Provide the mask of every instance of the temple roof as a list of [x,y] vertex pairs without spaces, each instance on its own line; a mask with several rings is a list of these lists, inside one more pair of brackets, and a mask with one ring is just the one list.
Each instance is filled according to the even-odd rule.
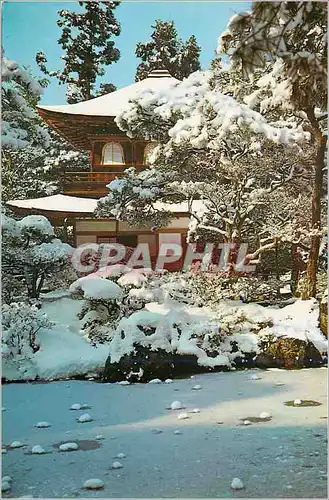
[[179,81],[175,78],[171,76],[167,70],[156,70],[151,72],[147,78],[97,98],[74,104],[61,105],[57,106],[37,106],[40,110],[73,115],[80,115],[110,117],[116,117],[128,103],[130,99],[134,98],[138,93],[144,90],[157,90],[166,89]]
[[[51,196],[25,200],[11,200],[5,203],[11,208],[16,208],[21,210],[42,212],[46,217],[48,212],[54,213],[57,212],[59,216],[62,214],[66,214],[66,216],[92,216],[96,208],[98,200],[97,199],[77,197],[59,194],[51,195]],[[188,206],[187,202],[172,204],[157,202],[153,206],[158,210],[168,210],[174,213],[188,214]],[[193,202],[193,210],[198,210],[203,207],[203,203],[200,199]]]
[[46,122],[52,128],[77,148],[87,150],[92,150],[91,142],[93,137],[100,135],[125,135],[115,124],[114,119],[138,93],[148,90],[158,90],[165,89],[179,82],[176,78],[172,77],[167,70],[153,70],[145,80],[143,80],[94,99],[74,104],[61,105],[57,106],[37,106],[39,113]]

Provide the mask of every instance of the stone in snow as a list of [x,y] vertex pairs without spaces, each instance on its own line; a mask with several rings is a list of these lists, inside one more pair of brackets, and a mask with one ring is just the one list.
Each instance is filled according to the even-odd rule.
[[80,423],[91,422],[93,420],[91,416],[88,414],[84,414],[82,415],[76,419]]
[[118,453],[114,458],[122,459],[126,458],[126,454],[122,453]]
[[103,435],[99,434],[100,435],[96,435],[95,439],[98,440],[104,440],[105,438]]
[[19,441],[13,441],[10,445],[11,448],[19,448],[24,446],[24,444]]
[[194,408],[192,411],[192,413],[200,413],[200,409],[198,408]]
[[85,403],[81,405],[81,409],[90,409],[91,407],[89,404]]
[[293,403],[294,405],[298,405],[297,406],[302,404],[302,400],[300,399],[295,399]]
[[40,421],[42,422],[38,422],[35,426],[35,427],[40,428],[48,428],[52,425],[51,424],[45,421]]
[[180,420],[184,419],[188,419],[189,417],[187,413],[180,413],[177,418]]
[[100,479],[88,479],[90,480],[85,481],[83,485],[83,488],[86,489],[91,489],[91,490],[104,488],[104,484],[106,483]]
[[2,482],[6,482],[10,483],[12,482],[12,478],[9,476],[6,476],[2,477]]
[[253,374],[250,376],[250,380],[259,380],[262,378],[257,375],[258,374]]
[[237,478],[234,478],[231,483],[231,488],[235,490],[239,490],[244,488],[244,485],[241,479]]
[[81,405],[79,404],[73,404],[70,408],[70,410],[79,410],[81,409]]
[[11,484],[9,482],[5,481],[3,482],[2,482],[1,486],[1,490],[2,492],[6,492],[10,490],[11,488]]
[[244,420],[243,423],[243,425],[248,426],[248,425],[252,425],[252,422],[248,420]]
[[42,446],[38,445],[36,445],[32,447],[31,453],[34,454],[45,454],[46,452]]
[[173,401],[170,406],[171,409],[174,410],[179,410],[183,408],[182,403],[179,401]]
[[123,466],[119,461],[115,461],[115,463],[114,461],[111,467],[113,469],[119,469],[123,468]]
[[173,380],[169,378],[165,380],[166,385],[167,384],[169,384],[173,383]]
[[162,381],[160,379],[156,378],[157,379],[153,379],[149,381],[149,384],[162,384]]
[[174,435],[181,435],[182,433],[183,432],[179,430],[175,430],[174,433]]
[[194,386],[193,385],[192,390],[199,390],[203,387],[202,386],[198,384]]
[[2,454],[6,454],[7,452],[7,451],[4,447],[1,451]]
[[272,416],[267,412],[261,412],[259,416],[259,418],[264,419],[270,418]]
[[69,443],[64,443],[59,446],[59,450],[62,451],[74,451],[79,449],[79,447],[77,443],[73,442],[67,442]]
[[119,385],[126,386],[126,385],[130,385],[130,382],[126,380],[122,381],[116,383]]

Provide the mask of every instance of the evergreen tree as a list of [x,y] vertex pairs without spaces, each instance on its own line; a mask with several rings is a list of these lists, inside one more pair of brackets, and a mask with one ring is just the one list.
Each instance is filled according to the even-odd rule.
[[[58,79],[59,84],[70,84],[67,101],[73,103],[91,99],[97,96],[96,85],[97,76],[103,76],[105,72],[104,67],[118,61],[120,53],[111,37],[120,35],[121,27],[113,13],[116,7],[120,4],[120,0],[111,0],[109,1],[98,1],[78,2],[83,11],[76,12],[64,9],[58,12],[60,18],[56,23],[63,30],[58,42],[65,53],[62,57],[65,67],[61,70],[48,70],[47,65],[47,58],[43,52],[37,52],[36,61],[40,68],[45,74]],[[107,83],[106,89],[107,93],[109,88]],[[111,86],[112,91],[116,88]]]
[[185,43],[179,38],[177,30],[173,22],[156,20],[155,25],[151,27],[154,29],[150,41],[143,43],[141,42],[136,45],[136,56],[142,60],[138,66],[136,74],[136,81],[142,80],[147,77],[149,72],[156,69],[167,69],[172,76],[181,79],[200,69],[200,65],[199,58],[201,49],[197,44],[196,36],[192,35]]

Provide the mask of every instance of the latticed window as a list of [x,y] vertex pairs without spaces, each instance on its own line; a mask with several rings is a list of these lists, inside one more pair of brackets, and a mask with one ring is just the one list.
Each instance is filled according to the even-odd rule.
[[103,147],[102,156],[102,164],[107,165],[121,165],[125,163],[124,160],[123,148],[122,147],[119,143],[115,142],[110,142],[112,143],[108,143]]
[[155,148],[158,144],[155,142],[150,142],[145,146],[144,153],[144,162],[145,164],[149,164],[150,163],[149,159]]

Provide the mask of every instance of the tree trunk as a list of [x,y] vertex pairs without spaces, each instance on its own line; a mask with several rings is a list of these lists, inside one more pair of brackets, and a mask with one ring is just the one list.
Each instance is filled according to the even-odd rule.
[[[322,133],[314,116],[314,111],[312,110],[309,117],[312,124],[316,141],[317,153],[316,153],[314,173],[314,183],[312,195],[312,230],[317,233],[311,236],[311,243],[306,275],[306,285],[302,294],[302,299],[307,299],[316,296],[316,282],[320,244],[321,240],[320,232],[321,224],[321,200],[323,181],[324,164],[326,147],[326,138]],[[314,123],[316,123],[316,128],[314,131]]]

